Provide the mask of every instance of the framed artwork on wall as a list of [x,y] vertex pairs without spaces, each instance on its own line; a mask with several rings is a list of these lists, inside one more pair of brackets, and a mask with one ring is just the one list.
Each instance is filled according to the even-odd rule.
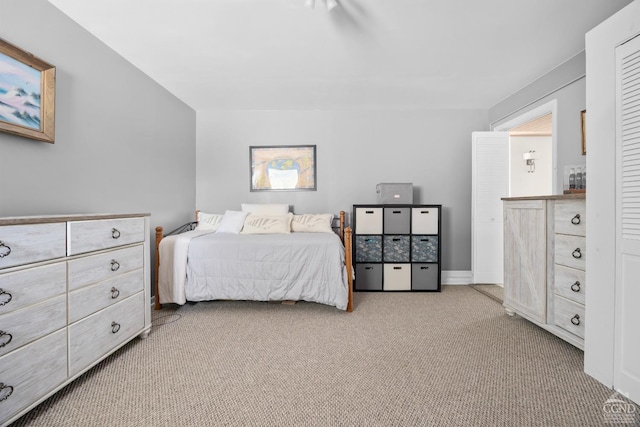
[[0,130],[29,138],[47,142],[54,143],[55,119],[55,67],[45,62],[31,54],[5,41],[0,38]]
[[283,145],[281,146],[250,146],[250,191],[287,191],[316,190],[316,145]]

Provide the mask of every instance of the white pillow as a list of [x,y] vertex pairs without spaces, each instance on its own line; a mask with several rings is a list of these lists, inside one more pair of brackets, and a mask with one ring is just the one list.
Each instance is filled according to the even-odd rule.
[[214,231],[218,229],[223,216],[222,214],[211,214],[199,211],[198,214],[198,224],[195,230],[212,230]]
[[246,212],[259,214],[266,215],[287,215],[289,212],[289,204],[247,204],[243,203],[241,206],[241,211]]
[[334,232],[331,226],[333,218],[333,214],[306,214],[302,215],[294,215],[291,226],[293,232],[321,232],[330,233]]
[[264,215],[251,213],[246,217],[242,231],[243,234],[289,234],[291,230],[291,222],[294,214],[289,213],[285,215]]
[[233,211],[227,210],[221,220],[216,233],[228,233],[239,234],[243,227],[245,219],[248,214],[247,212]]

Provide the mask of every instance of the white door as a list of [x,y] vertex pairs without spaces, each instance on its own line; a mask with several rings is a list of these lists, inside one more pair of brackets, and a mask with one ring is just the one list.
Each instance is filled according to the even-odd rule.
[[509,170],[509,132],[472,132],[472,283],[488,283],[503,284],[503,204],[501,198],[508,196]]
[[616,159],[616,261],[615,306],[614,365],[614,388],[627,396],[636,402],[640,402],[640,297],[640,36],[616,48]]

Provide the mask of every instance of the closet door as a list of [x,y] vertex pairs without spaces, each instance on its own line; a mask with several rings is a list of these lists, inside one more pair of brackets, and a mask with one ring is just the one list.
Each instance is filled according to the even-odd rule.
[[509,170],[509,137],[508,132],[472,132],[472,279],[473,283],[503,283],[503,204],[501,198],[508,196]]
[[640,35],[616,48],[616,206],[616,261],[614,363],[614,387],[635,401],[640,402],[640,339],[638,339],[638,330],[640,323],[640,311],[637,306],[640,301],[640,223]]

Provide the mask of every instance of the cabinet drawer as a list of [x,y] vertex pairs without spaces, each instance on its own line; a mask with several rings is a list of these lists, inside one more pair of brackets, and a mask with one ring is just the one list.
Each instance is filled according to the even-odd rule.
[[384,208],[384,234],[410,234],[410,208]]
[[586,237],[556,234],[554,247],[555,253],[555,263],[585,271],[586,245]]
[[10,273],[0,274],[0,315],[14,311],[39,302],[43,301],[52,297],[66,293],[66,263],[60,262],[54,264],[22,270]]
[[69,323],[75,322],[110,305],[117,303],[142,290],[144,281],[142,269],[138,269],[91,286],[87,286],[69,293]]
[[355,236],[355,262],[382,262],[382,236]]
[[141,332],[144,326],[144,302],[143,291],[123,301],[111,306],[69,326],[69,369],[71,377],[99,360],[113,349],[131,338],[137,333]]
[[84,221],[75,221],[67,223],[69,240],[68,255],[72,255],[130,244],[144,241],[145,235],[144,218],[127,218],[123,219],[98,220]]
[[34,342],[0,358],[0,399],[4,398],[0,403],[0,425],[5,422],[64,382],[67,378],[67,341],[66,328]]
[[54,223],[50,224],[38,224],[7,226],[0,227],[0,269],[37,262],[64,257],[66,254],[66,232],[65,223]]
[[412,228],[411,233],[425,235],[431,234],[435,235],[438,234],[439,228],[438,226],[439,222],[439,209],[435,207],[422,207],[418,208],[412,208]]
[[411,236],[411,262],[438,262],[438,236]]
[[383,208],[368,208],[360,207],[355,209],[355,234],[382,234],[383,230]]
[[556,264],[554,274],[554,290],[556,294],[568,299],[584,305],[585,301],[586,283],[586,276],[584,271],[571,268]]
[[585,321],[585,309],[583,305],[574,302],[558,296],[554,300],[554,321],[556,325],[584,339]]
[[438,264],[412,264],[412,290],[433,290],[435,291],[439,289],[438,284]]
[[384,291],[390,291],[411,290],[411,264],[385,264],[383,269],[384,273],[383,280],[384,278],[383,287]]
[[382,264],[356,264],[355,271],[355,284],[356,290],[371,290],[382,291]]
[[410,262],[410,237],[401,235],[389,236],[384,235],[383,243],[384,241],[383,250],[383,258],[384,262]]
[[586,206],[584,200],[559,200],[555,202],[554,225],[556,233],[567,234],[582,236],[586,236]]
[[43,336],[66,326],[66,294],[58,296],[35,305],[31,305],[23,309],[8,313],[0,316],[0,355],[8,353]]
[[112,278],[136,269],[143,268],[143,245],[139,246],[111,251],[111,252],[86,257],[73,260],[68,262],[69,278],[69,290],[73,290],[89,284],[96,283],[103,280]]

